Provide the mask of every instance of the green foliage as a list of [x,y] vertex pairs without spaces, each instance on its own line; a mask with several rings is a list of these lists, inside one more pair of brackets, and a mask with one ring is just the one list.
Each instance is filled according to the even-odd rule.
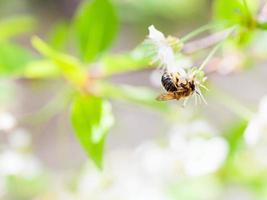
[[242,19],[242,2],[238,0],[216,0],[214,4],[214,14],[216,19],[219,20],[226,20],[232,22],[233,24],[240,23]]
[[237,178],[241,178],[241,173],[237,168],[235,165],[236,159],[236,157],[240,152],[244,146],[244,139],[243,141],[244,132],[248,124],[248,120],[238,120],[233,123],[226,129],[224,134],[226,139],[227,139],[229,146],[229,151],[228,156],[226,160],[219,173],[219,174],[224,181],[228,181]]
[[53,26],[52,30],[49,34],[49,45],[53,48],[57,50],[63,50],[64,47],[66,47],[67,39],[68,41],[69,31],[69,25],[68,23],[64,21],[60,21]]
[[115,36],[117,31],[118,24],[116,15],[113,7],[109,0],[94,0],[92,1],[84,1],[78,11],[77,15],[75,19],[75,29],[79,45],[82,55],[84,61],[89,62],[95,59],[98,55],[109,47]]
[[27,50],[17,45],[5,42],[0,42],[0,75],[10,75],[17,76],[22,75],[25,68],[28,63],[34,59],[33,55]]
[[109,102],[97,97],[83,95],[81,94],[76,97],[72,105],[71,118],[72,123],[75,130],[76,135],[84,149],[97,166],[97,167],[102,168],[102,163],[103,157],[104,145],[107,133],[113,124],[113,118],[112,113],[111,106]]
[[33,46],[42,54],[49,59],[53,61],[65,78],[73,84],[78,87],[83,86],[86,81],[87,77],[86,72],[83,67],[81,63],[75,58],[69,55],[60,53],[51,48],[51,47],[39,38],[35,36],[32,40],[32,42]]
[[242,143],[243,139],[243,135],[248,123],[248,121],[246,120],[241,120],[236,122],[225,131],[226,138],[228,141],[230,151],[229,155],[231,155],[231,153],[236,152],[236,151],[241,143]]
[[[196,178],[191,178],[185,179],[172,186],[171,190],[171,194],[174,198],[172,199],[187,200],[200,200],[213,199],[220,190],[220,185],[219,181],[215,178],[210,176],[202,176],[204,177]],[[207,198],[207,194],[209,194],[208,196]]]
[[22,177],[16,176],[8,176],[6,180],[8,195],[9,198],[6,199],[15,199],[26,200],[31,199],[38,195],[43,193],[49,188],[48,185],[48,181],[47,177],[44,176],[46,175],[38,175],[40,176],[29,178]]
[[216,0],[214,3],[214,15],[215,19],[220,21],[226,23],[226,25],[231,25],[249,23],[253,20],[253,16],[256,12],[258,7],[258,0]]
[[19,16],[11,18],[10,18],[0,21],[0,41],[5,41],[12,38],[20,35],[27,32],[32,31],[36,24],[34,18],[30,16]]
[[60,71],[58,68],[52,61],[48,60],[36,60],[28,63],[25,68],[23,74],[26,78],[32,78],[36,79],[51,78],[60,76]]

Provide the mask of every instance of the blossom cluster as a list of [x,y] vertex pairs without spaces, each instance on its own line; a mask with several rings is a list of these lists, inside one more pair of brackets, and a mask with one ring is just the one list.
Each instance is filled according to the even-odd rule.
[[[138,199],[142,200],[151,199],[158,200],[173,199],[168,189],[186,180],[199,179],[210,175],[214,173],[220,168],[227,156],[228,152],[228,144],[222,137],[218,136],[217,131],[204,121],[200,120],[185,124],[180,124],[174,127],[170,132],[166,142],[162,144],[152,141],[146,141],[134,150],[119,149],[111,152],[107,155],[106,162],[106,167],[102,173],[89,166],[86,167],[78,186],[78,191],[84,199],[92,198],[97,200],[106,199],[120,199],[131,200]],[[215,199],[217,194],[213,194]]]
[[198,102],[198,97],[200,97],[200,101],[206,102],[201,92],[200,87],[207,89],[204,85],[204,83],[207,79],[203,70],[199,67],[192,67],[192,62],[186,62],[186,65],[182,65],[181,59],[183,61],[187,60],[186,59],[181,52],[184,45],[180,39],[172,36],[165,37],[163,33],[158,30],[152,25],[149,28],[148,42],[151,43],[154,48],[154,57],[151,63],[158,65],[158,68],[171,73],[179,73],[180,76],[185,79],[194,79],[196,89],[196,93],[194,93],[195,97],[196,103]]

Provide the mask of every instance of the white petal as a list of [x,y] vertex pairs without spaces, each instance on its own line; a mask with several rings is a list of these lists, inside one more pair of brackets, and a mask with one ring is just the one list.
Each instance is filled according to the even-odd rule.
[[225,140],[224,139],[219,137],[216,137],[208,140],[200,139],[194,139],[188,143],[188,154],[184,164],[185,164],[185,168],[186,172],[189,176],[198,176],[203,175],[214,172],[218,169],[225,159],[228,151],[228,146]]
[[152,25],[149,27],[149,36],[148,36],[151,40],[160,41],[164,41],[165,39],[165,38],[164,34],[159,31]]

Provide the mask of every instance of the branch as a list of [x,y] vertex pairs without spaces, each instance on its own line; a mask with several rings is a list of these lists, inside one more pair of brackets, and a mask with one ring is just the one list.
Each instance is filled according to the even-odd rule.
[[183,53],[187,54],[191,54],[199,50],[204,49],[210,47],[219,42],[223,40],[229,36],[229,35],[233,30],[233,28],[229,28],[229,29],[218,32],[208,36],[204,38],[199,39],[188,43],[186,44],[185,45],[182,51]]

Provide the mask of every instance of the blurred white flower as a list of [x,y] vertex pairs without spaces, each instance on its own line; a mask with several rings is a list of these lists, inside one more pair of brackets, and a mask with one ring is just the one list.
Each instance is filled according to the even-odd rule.
[[181,166],[179,160],[178,154],[174,151],[168,146],[164,147],[162,147],[155,143],[149,142],[142,144],[137,150],[136,153],[137,158],[138,158],[141,169],[148,178],[152,180],[158,184],[165,185],[170,182],[178,180],[181,176],[181,169],[180,171]]
[[15,151],[10,150],[6,150],[0,154],[0,174],[4,176],[15,175],[17,175],[22,176],[26,178],[30,178],[35,176],[39,174],[41,169],[40,164],[36,158],[29,154],[24,154],[15,152]]
[[204,175],[215,172],[223,163],[226,158],[228,151],[228,146],[226,142],[223,138],[219,137],[213,137],[215,138],[208,139],[204,139],[198,138],[188,142],[187,146],[187,150],[185,158],[185,160],[183,161],[186,174],[190,176],[197,176]]
[[267,166],[267,159],[265,158],[267,153],[267,96],[264,96],[261,100],[260,102],[258,111],[251,120],[248,125],[244,133],[244,138],[248,148],[247,148],[245,152],[248,156],[250,160],[250,163],[253,163],[253,168],[257,168],[256,172],[260,172],[261,170],[265,171]]
[[228,151],[228,145],[226,141],[222,137],[216,136],[216,131],[205,122],[203,121],[196,121],[186,125],[181,125],[175,128],[170,137],[170,147],[175,151],[179,158],[185,174],[191,176],[198,176],[208,174],[214,172],[221,166],[225,159],[227,155]]
[[13,128],[16,124],[16,120],[13,116],[13,115],[7,112],[0,112],[0,132],[1,130],[3,131],[7,131]]
[[107,161],[105,165],[107,168],[102,172],[95,170],[91,168],[88,168],[82,177],[78,185],[78,191],[83,199],[106,200],[106,199],[113,200],[121,199],[126,200],[145,200],[149,199],[158,200],[165,200],[166,197],[160,188],[149,179],[142,171],[138,166],[139,164],[132,152],[126,151],[119,151],[117,152],[112,152],[105,161]]
[[[204,120],[195,120],[195,121],[184,123],[178,124],[173,127],[170,133],[171,137],[177,137],[187,139],[198,137],[203,137],[207,138],[218,135],[218,131]],[[172,145],[172,141],[175,141],[175,139],[171,141],[171,145]]]
[[156,50],[156,54],[154,62],[159,64],[160,67],[166,68],[171,72],[179,72],[181,76],[186,76],[186,74],[185,70],[181,67],[177,65],[175,56],[174,51],[170,44],[169,43],[167,38],[165,38],[164,34],[159,31],[152,25],[149,28],[149,33],[148,38],[150,42],[154,45]]
[[192,123],[183,125],[171,132],[171,136],[169,142],[162,146],[152,141],[148,141],[139,146],[135,151],[122,149],[110,152],[106,156],[105,169],[101,172],[95,169],[91,166],[87,167],[80,180],[78,186],[78,193],[82,199],[107,200],[105,199],[114,200],[122,199],[125,200],[145,200],[149,199],[158,200],[168,200],[170,197],[169,190],[170,186],[179,182],[187,177],[207,175],[216,171],[221,165],[225,159],[227,154],[228,148],[227,142],[219,136],[215,136],[216,131],[204,121],[197,121]]
[[261,101],[259,106],[259,110],[258,111],[249,123],[245,131],[244,135],[246,143],[251,146],[254,146],[259,143],[263,143],[267,144],[267,96],[264,96]]
[[16,130],[9,134],[8,140],[11,147],[13,148],[20,149],[24,148],[29,147],[29,146],[31,143],[31,138],[30,134],[25,130],[23,129],[16,129]]

